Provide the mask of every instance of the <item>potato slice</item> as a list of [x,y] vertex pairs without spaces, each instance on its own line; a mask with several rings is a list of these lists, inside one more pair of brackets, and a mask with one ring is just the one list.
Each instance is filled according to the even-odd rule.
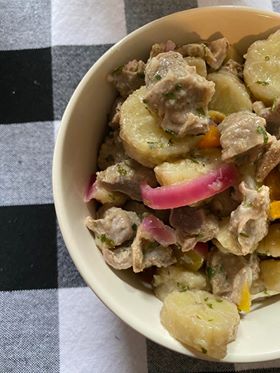
[[227,344],[235,339],[237,329],[240,319],[236,305],[228,301],[202,290],[194,290],[183,292],[174,292],[170,294],[165,298],[163,307],[161,311],[161,321],[163,325],[174,338],[198,351],[206,354],[212,357],[220,359],[226,356]]
[[260,274],[266,288],[266,289],[275,291],[280,292],[280,261],[272,259],[268,259],[270,260],[265,260],[260,262],[260,266],[261,272]]
[[264,238],[259,244],[257,250],[258,253],[269,256],[276,257],[280,257],[280,223],[276,223],[269,226],[268,234],[264,237]]
[[179,139],[166,132],[160,127],[159,118],[155,115],[150,113],[143,102],[143,98],[146,93],[146,87],[142,87],[128,97],[121,108],[120,127],[121,127],[120,134],[126,152],[129,156],[145,166],[149,167],[153,167],[165,161],[173,160],[187,154],[190,150],[195,145],[200,136],[188,136]]
[[244,72],[243,72],[245,83],[256,99],[263,101],[266,105],[271,105],[276,98],[280,96],[280,73],[279,75],[280,67],[280,30],[273,34],[266,40],[259,40],[253,43],[249,48],[246,55],[246,60],[244,66]]
[[247,110],[252,111],[252,104],[248,93],[245,87],[238,78],[234,75],[230,73],[223,71],[212,73],[207,76],[207,79],[213,81],[215,84],[215,93],[210,103],[209,108],[223,113],[226,115],[243,110]]
[[167,295],[175,290],[181,292],[192,289],[207,289],[207,282],[206,277],[203,273],[189,271],[182,266],[176,264],[166,268],[162,268],[158,269],[154,277],[153,283],[155,294],[162,302]]
[[189,56],[184,58],[187,63],[191,66],[195,66],[197,74],[198,74],[206,78],[207,74],[207,69],[205,61],[201,58],[199,57],[195,57]]
[[170,185],[179,183],[185,181],[189,181],[209,172],[211,170],[217,168],[221,160],[220,152],[214,149],[203,152],[192,157],[180,160],[173,162],[165,162],[155,167],[154,171],[158,182],[162,185]]

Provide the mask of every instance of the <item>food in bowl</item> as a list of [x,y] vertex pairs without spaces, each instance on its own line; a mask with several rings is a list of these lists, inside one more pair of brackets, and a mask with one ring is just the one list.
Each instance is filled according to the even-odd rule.
[[100,205],[95,217],[87,216],[86,225],[94,234],[96,243],[108,264],[118,270],[132,269],[137,274],[153,269],[152,286],[155,294],[163,303],[160,320],[170,334],[182,343],[214,358],[223,358],[226,354],[227,344],[235,339],[241,313],[249,313],[253,300],[274,295],[280,291],[280,250],[279,246],[280,226],[277,221],[280,217],[280,174],[278,168],[280,160],[280,89],[278,59],[280,34],[278,30],[267,39],[254,42],[249,48],[244,61],[224,37],[208,42],[195,43],[178,46],[173,41],[153,45],[147,62],[133,60],[115,69],[108,77],[119,93],[112,110],[107,134],[99,151],[98,164],[99,170],[90,182],[85,194],[85,202],[95,199]]

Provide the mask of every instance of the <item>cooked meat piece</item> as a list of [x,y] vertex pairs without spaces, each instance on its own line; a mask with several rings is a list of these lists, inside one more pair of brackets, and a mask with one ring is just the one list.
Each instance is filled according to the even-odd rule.
[[121,270],[126,269],[132,267],[132,251],[131,246],[124,246],[113,250],[109,249],[106,248],[102,250],[102,253],[105,260],[110,266],[118,270]]
[[257,101],[253,103],[253,109],[257,114],[265,119],[267,124],[266,123],[266,128],[268,132],[272,135],[273,135],[278,139],[280,139],[280,98],[276,99],[272,107],[265,107],[265,106],[262,101]]
[[172,210],[170,216],[170,224],[174,229],[175,227],[178,244],[180,245],[183,252],[193,249],[197,242],[205,242],[212,239],[217,234],[218,230],[218,222],[214,215],[210,214],[206,209],[198,207],[190,207],[186,206],[186,207],[177,208]]
[[210,67],[211,67],[215,70],[219,69],[223,62],[226,57],[229,46],[229,41],[225,38],[222,38],[215,40],[206,44],[198,43],[186,44],[176,50],[184,56],[200,57],[204,59]]
[[99,219],[94,219],[88,216],[85,223],[88,228],[89,229],[94,232],[96,240],[97,246],[102,249],[107,248],[111,248],[116,247],[131,239],[135,236],[136,227],[140,224],[140,220],[136,213],[129,211],[122,210],[121,208],[112,207],[105,211],[103,217]]
[[265,144],[266,145],[269,141],[269,137],[265,129],[265,120],[253,113],[245,111],[235,113],[231,114],[224,119],[218,126],[221,135],[220,140],[222,148],[222,160],[227,161],[239,160],[241,157],[248,156],[251,161],[254,161]]
[[140,184],[145,181],[150,185],[154,187],[157,183],[153,170],[147,168],[141,165],[134,161],[130,160],[125,160],[127,161],[120,162],[109,167],[105,170],[97,173],[97,181],[101,183],[104,187],[111,191],[118,191],[128,195],[131,199],[142,201],[140,189]]
[[257,166],[256,179],[258,182],[262,182],[270,172],[273,169],[280,163],[280,140],[276,140],[276,139],[273,135],[272,140],[272,141],[268,146],[268,148],[264,153],[259,159],[257,163]]
[[95,181],[93,185],[91,186],[89,194],[87,195],[87,199],[88,201],[92,199],[94,199],[103,204],[108,204],[116,206],[122,206],[126,201],[128,197],[124,194],[120,192],[110,191],[105,187],[98,181]]
[[236,76],[241,79],[243,79],[243,66],[237,62],[231,59],[230,59],[221,67],[220,71],[224,71],[232,74]]
[[172,51],[176,48],[176,44],[171,40],[168,40],[164,43],[157,43],[153,45],[152,46],[150,53],[150,57],[154,57],[161,53],[166,52]]
[[136,236],[132,244],[132,255],[133,271],[137,273],[142,271],[146,268],[153,266],[160,267],[167,267],[172,264],[176,263],[176,258],[172,246],[164,247],[154,241],[150,241],[146,231],[143,229],[141,229],[141,223],[139,227],[138,227]]
[[209,120],[205,115],[207,111],[208,105],[214,93],[214,83],[206,80],[205,78],[197,74],[195,67],[188,65],[179,53],[172,52],[162,53],[147,62],[146,71],[146,83],[149,88],[144,100],[150,110],[157,113],[162,120],[160,125],[165,131],[174,133],[180,136],[201,134],[207,132],[209,126]]
[[118,97],[115,101],[113,106],[108,125],[112,128],[115,129],[119,128],[120,123],[120,110],[122,105],[124,101],[124,99],[120,97]]
[[234,191],[233,188],[230,188],[221,193],[220,193],[213,197],[209,205],[210,210],[215,214],[213,215],[220,217],[224,217],[229,216],[231,212],[237,208],[239,204],[239,202],[234,199],[233,198]]
[[253,281],[259,277],[259,260],[255,254],[246,257],[223,253],[218,250],[214,249],[210,254],[207,261],[207,271],[213,294],[224,297],[236,304],[240,303],[243,288],[246,282],[250,290]]
[[100,170],[103,170],[112,165],[116,163],[120,162],[129,158],[126,154],[122,145],[121,141],[119,139],[119,135],[117,130],[115,133],[110,133],[105,139],[100,148],[97,163]]
[[269,189],[267,186],[263,186],[257,190],[251,189],[243,182],[238,186],[243,196],[243,201],[239,207],[234,211],[231,214],[229,226],[229,230],[237,240],[239,247],[235,248],[239,251],[233,254],[240,255],[245,255],[251,253],[256,249],[259,242],[267,235],[268,229],[268,215],[270,199],[269,198]]
[[209,51],[207,49],[205,59],[209,66],[216,70],[220,68],[227,55],[229,44],[228,40],[225,38],[220,38],[218,39],[208,43],[208,47]]
[[145,63],[140,60],[131,60],[126,65],[116,68],[108,77],[108,81],[113,83],[121,95],[121,96],[125,98],[134,91],[144,85],[144,80],[145,76],[144,72],[145,68]]

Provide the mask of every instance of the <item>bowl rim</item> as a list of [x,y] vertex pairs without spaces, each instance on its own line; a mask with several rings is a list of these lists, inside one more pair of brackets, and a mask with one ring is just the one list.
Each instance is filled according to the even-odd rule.
[[[194,8],[172,13],[143,25],[132,32],[128,34],[112,46],[93,64],[83,77],[74,91],[65,109],[56,137],[53,155],[52,168],[52,185],[55,211],[60,229],[68,251],[75,265],[83,279],[89,287],[102,302],[109,309],[124,322],[145,337],[162,346],[178,353],[176,349],[166,345],[164,342],[158,342],[151,331],[139,323],[139,320],[134,317],[128,317],[122,312],[123,308],[118,306],[118,304],[110,299],[110,294],[104,294],[96,282],[91,284],[87,271],[80,262],[78,256],[76,248],[73,248],[66,226],[65,215],[65,205],[62,198],[63,190],[61,183],[56,182],[60,180],[61,171],[63,167],[63,145],[67,130],[67,124],[71,116],[72,111],[79,99],[80,94],[88,83],[91,77],[98,68],[115,50],[119,48],[125,43],[127,39],[141,33],[143,29],[149,28],[165,19],[171,18],[179,14],[218,12],[222,11],[250,13],[257,15],[263,15],[273,17],[278,16],[280,22],[280,14],[276,12],[245,6],[223,5],[219,6],[210,6],[198,8]],[[226,363],[246,363],[259,362],[273,360],[280,358],[280,350],[262,354],[257,356],[255,355],[237,359],[228,354],[225,360],[216,360],[206,356],[197,356],[190,353],[192,352],[186,349],[186,353],[178,352],[190,357],[203,359],[203,360]]]

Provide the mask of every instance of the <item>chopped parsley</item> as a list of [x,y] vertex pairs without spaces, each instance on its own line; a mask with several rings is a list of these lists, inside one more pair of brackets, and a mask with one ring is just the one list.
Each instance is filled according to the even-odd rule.
[[146,248],[152,250],[158,247],[159,245],[157,242],[153,241],[148,241],[146,245]]
[[156,141],[147,141],[147,143],[149,146],[149,147],[153,149],[154,148],[163,148],[164,146],[164,144],[160,142]]
[[205,116],[205,110],[204,112],[203,108],[197,108],[196,110],[197,114],[202,115],[200,116]]
[[243,237],[247,238],[250,236],[248,234],[244,232],[240,232],[239,235]]
[[265,86],[269,85],[269,82],[267,81],[263,81],[259,80],[255,82],[260,85]]
[[208,319],[208,322],[211,322],[215,319]]
[[165,131],[165,132],[169,134],[174,136],[175,134],[176,136],[176,132],[170,129],[167,128],[163,130]]
[[200,320],[203,319],[198,315],[196,315],[196,318]]
[[156,74],[155,76],[155,80],[159,81],[159,80],[163,79],[162,78],[160,74]]
[[117,166],[117,172],[122,176],[126,176],[127,174],[127,170],[124,168],[119,164]]
[[209,303],[207,303],[207,306],[211,309],[213,309],[213,304]]
[[182,85],[178,83],[175,85],[175,90],[178,91],[178,90],[182,89]]
[[203,299],[205,300],[203,301],[207,302],[209,298],[207,297]]
[[168,141],[168,145],[171,146],[174,144],[172,139],[170,138]]
[[242,203],[244,207],[252,207],[253,203],[252,205],[252,202],[247,202],[245,201]]
[[262,126],[258,126],[256,130],[257,132],[258,133],[262,135],[263,136],[263,140],[264,144],[267,144],[268,140],[268,136],[266,131]]
[[190,157],[190,160],[194,163],[199,164],[199,162],[196,158],[192,157]]
[[121,73],[124,66],[125,65],[121,65],[119,66],[112,71],[112,74],[120,74]]
[[179,282],[176,283],[176,284],[179,291],[180,292],[184,292],[188,290],[188,286]]
[[107,234],[101,234],[99,237],[100,241],[110,247],[114,247],[115,245],[114,241],[113,240],[108,238],[106,235]]
[[215,300],[219,303],[222,303],[224,301],[221,299],[217,299]]
[[267,54],[265,57],[265,61],[269,61],[270,59],[270,58]]
[[203,354],[207,354],[207,349],[206,349],[203,347],[201,347],[201,350]]
[[208,266],[206,269],[206,273],[208,278],[210,279],[214,277],[216,273],[216,270],[212,267]]
[[134,225],[133,223],[131,227],[133,231],[136,231],[137,230],[137,226],[134,222]]
[[144,99],[141,101],[146,104],[148,103],[148,100]]
[[175,100],[176,98],[176,96],[174,92],[166,92],[168,93],[163,93],[163,96],[167,99],[171,100]]

